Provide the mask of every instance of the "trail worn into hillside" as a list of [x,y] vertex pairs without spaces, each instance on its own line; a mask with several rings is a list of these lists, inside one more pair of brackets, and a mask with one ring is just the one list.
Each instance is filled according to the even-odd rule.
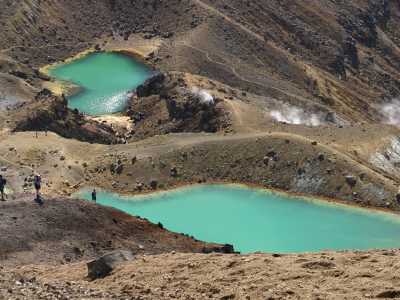
[[[187,46],[205,54],[208,60],[213,63],[216,64],[230,68],[234,74],[236,76],[241,80],[245,82],[246,82],[259,85],[278,91],[291,97],[296,97],[303,100],[308,101],[307,99],[300,97],[302,96],[292,94],[286,91],[274,86],[266,84],[262,82],[259,82],[247,79],[242,75],[238,73],[236,68],[235,68],[231,65],[224,63],[215,61],[210,57],[208,52],[204,50],[198,48],[194,46],[190,45],[186,42],[183,43]],[[239,69],[242,63],[241,61],[237,61],[232,64],[236,65],[234,64],[236,63],[237,64]]]

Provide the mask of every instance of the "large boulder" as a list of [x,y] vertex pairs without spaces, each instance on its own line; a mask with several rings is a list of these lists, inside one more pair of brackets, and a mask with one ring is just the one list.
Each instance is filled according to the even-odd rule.
[[272,149],[268,151],[266,155],[268,157],[273,157],[278,153],[273,149]]
[[239,252],[235,252],[234,249],[233,245],[229,244],[226,244],[221,247],[213,247],[209,248],[203,247],[202,249],[202,253],[208,254],[211,253],[222,253],[226,254],[241,253]]
[[172,167],[170,171],[170,175],[173,177],[177,177],[177,167],[173,166],[175,167]]
[[172,32],[168,32],[163,34],[162,33],[162,38],[166,39],[171,37],[175,34]]
[[131,251],[118,250],[107,254],[99,258],[94,260],[87,263],[88,269],[88,277],[93,280],[101,276],[104,276],[110,273],[113,269],[114,264],[118,262],[123,262],[127,261],[138,260]]
[[347,184],[351,186],[352,187],[354,187],[357,182],[357,179],[353,176],[346,176],[346,180]]
[[318,157],[319,161],[324,161],[324,157],[323,153],[318,153]]
[[121,174],[123,170],[123,164],[119,164],[116,169],[117,173],[117,174]]
[[400,189],[396,195],[396,199],[399,204],[400,204]]
[[152,180],[150,183],[150,187],[154,190],[156,190],[158,183],[156,180]]

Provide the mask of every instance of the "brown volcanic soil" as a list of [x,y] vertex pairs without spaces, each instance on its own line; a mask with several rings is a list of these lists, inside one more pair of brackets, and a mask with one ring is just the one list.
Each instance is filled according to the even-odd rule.
[[[32,180],[35,173],[41,173],[44,181],[44,193],[56,195],[60,193],[66,195],[75,191],[73,187],[77,184],[101,187],[119,192],[136,193],[152,191],[189,183],[221,181],[240,182],[297,193],[339,200],[344,202],[399,211],[400,205],[397,200],[399,175],[394,160],[390,161],[387,157],[395,154],[399,130],[396,126],[364,124],[340,128],[332,125],[314,127],[304,125],[294,126],[278,123],[265,127],[266,132],[238,134],[190,134],[186,133],[163,135],[123,145],[107,145],[93,144],[64,139],[50,132],[46,137],[42,131],[37,139],[34,133],[18,133],[2,137],[0,148],[0,162],[2,167],[7,169],[3,173],[8,180],[8,185],[16,192],[33,192]],[[381,157],[382,161],[378,163],[371,160],[375,156]],[[34,173],[30,165],[35,165]]]
[[[391,99],[398,91],[398,32],[399,7],[394,3],[373,3],[312,1],[306,5],[300,1],[283,1],[253,2],[231,1],[201,2],[196,0],[159,2],[133,1],[127,3],[118,0],[99,2],[19,1],[2,3],[0,19],[2,48],[1,53],[1,74],[15,79],[0,82],[4,88],[6,103],[32,102],[6,111],[0,127],[6,132],[10,130],[42,130],[44,123],[56,122],[51,130],[64,137],[102,143],[135,141],[157,135],[167,135],[171,132],[201,132],[235,133],[281,131],[292,132],[301,137],[309,131],[303,126],[285,125],[283,130],[271,126],[272,116],[267,112],[293,106],[299,107],[303,123],[309,121],[315,113],[323,123],[379,122],[384,119],[380,104]],[[86,49],[93,49],[97,42],[102,49],[123,48],[155,53],[148,60],[166,71],[167,81],[163,84],[168,92],[144,94],[133,100],[133,116],[143,112],[146,117],[135,123],[129,122],[116,128],[118,139],[113,138],[114,131],[105,123],[76,120],[71,111],[66,112],[65,108],[48,103],[43,114],[40,107],[53,97],[35,103],[32,98],[42,86],[44,77],[36,70],[43,65],[68,58]],[[190,88],[194,86],[212,92],[218,100],[218,104],[209,111],[191,103],[193,96],[181,92],[181,88]],[[383,152],[381,140],[373,137],[373,132],[367,130],[366,141],[370,150],[362,158],[363,163],[368,162],[373,148]],[[334,128],[331,139],[324,142],[336,152],[335,137],[343,134]],[[378,170],[384,175],[399,177],[397,166]],[[315,136],[325,135],[326,127],[320,126],[313,129]],[[361,127],[353,127],[351,136],[365,135]],[[344,148],[353,152],[357,145],[350,148],[348,139]],[[185,118],[177,118],[178,109],[185,112]],[[168,91],[169,85],[176,83],[175,89]],[[178,106],[167,106],[174,101]]]
[[132,216],[114,208],[76,198],[70,198],[42,196],[40,200],[36,199],[34,195],[14,194],[5,201],[0,202],[1,211],[0,238],[0,261],[2,267],[14,267],[32,263],[54,265],[89,260],[118,249],[130,250],[136,255],[168,253],[172,251],[181,252],[190,252],[217,251],[222,245],[202,242],[188,236],[171,232],[139,217]]
[[276,102],[299,106],[309,111],[334,110],[340,118],[349,122],[360,121],[378,122],[382,119],[378,104],[389,101],[399,93],[399,22],[400,14],[399,7],[395,2],[384,1],[379,3],[350,1],[351,2],[310,1],[305,4],[301,1],[195,1],[135,1],[127,2],[120,0],[94,2],[68,1],[28,1],[1,2],[0,28],[1,54],[5,59],[0,68],[2,73],[21,71],[28,75],[24,81],[36,87],[41,86],[34,71],[45,64],[60,61],[98,44],[103,48],[119,48],[136,49],[146,52],[155,50],[154,58],[149,60],[165,70],[194,74],[223,83],[251,94],[255,97],[263,97],[263,103]]
[[[377,124],[388,120],[382,111],[382,104],[390,102],[399,94],[400,36],[400,8],[397,2],[294,0],[248,1],[235,0],[105,1],[16,0],[0,2],[0,164],[11,188],[16,192],[32,193],[32,163],[44,179],[44,192],[53,195],[72,193],[75,183],[99,186],[120,192],[139,193],[140,188],[146,192],[172,187],[192,182],[231,181],[281,189],[285,191],[336,199],[348,203],[399,211],[400,148],[398,127]],[[251,254],[244,258],[197,256],[153,256],[148,270],[145,261],[136,262],[144,271],[118,269],[114,276],[98,282],[86,283],[83,264],[54,270],[44,267],[28,267],[30,276],[35,268],[44,279],[72,280],[96,287],[102,285],[121,294],[161,297],[183,296],[183,291],[188,291],[192,298],[302,298],[398,298],[395,256],[399,251],[316,253],[273,257],[269,254]],[[47,64],[63,60],[93,47],[97,44],[103,49],[121,48],[155,53],[148,61],[164,70],[167,77],[160,89],[140,94],[133,101],[130,117],[140,116],[136,121],[104,116],[109,121],[87,119],[66,109],[64,99],[53,95],[36,98],[47,78],[36,70]],[[49,221],[51,214],[39,215],[47,201],[61,201],[60,208],[74,200],[56,200],[46,196],[42,208],[36,202],[12,202],[0,205],[11,210],[0,230],[18,230],[8,236],[2,235],[3,244],[18,249],[4,262],[21,263],[43,262],[54,264],[94,257],[105,249],[88,244],[94,234],[88,229],[83,240],[78,228],[69,236],[62,236],[54,228],[68,229],[66,222]],[[166,234],[165,242],[137,241],[119,225],[132,230],[128,221],[112,222],[106,209],[101,212],[113,230],[101,229],[101,247],[115,234],[112,245],[135,247],[142,242],[146,252],[155,249],[168,252],[175,247],[173,234],[149,224],[149,228]],[[70,244],[56,243],[48,251],[36,252],[42,239],[28,229],[33,241],[24,240],[16,235],[26,229],[19,221],[33,221],[22,205],[34,206],[43,225],[32,226],[54,241],[78,236]],[[292,106],[299,108],[300,123],[308,123],[315,115],[324,126],[292,125],[272,121],[271,110],[289,111]],[[192,87],[205,89],[218,99],[216,106],[207,109],[199,104],[199,98],[186,92]],[[78,285],[67,283],[54,290],[38,281],[37,288],[56,293],[65,289],[76,298]],[[91,225],[97,217],[71,207],[71,217],[84,219]],[[5,278],[3,285],[18,290],[25,287],[15,283],[18,277],[3,273]],[[97,295],[83,288],[85,297],[110,299],[112,294]],[[51,133],[44,135],[42,126],[51,123]],[[9,294],[0,297],[23,298],[21,294]],[[190,244],[182,243],[180,249],[191,251]],[[103,144],[115,141],[127,144],[108,146]],[[84,202],[94,211],[99,205]],[[340,127],[335,124],[358,124]],[[32,131],[39,130],[39,139]],[[15,129],[23,132],[8,134]],[[199,242],[188,239],[195,246]]]
[[251,2],[235,1],[198,1],[198,6],[209,13],[193,17],[199,19],[197,28],[178,36],[159,53],[172,55],[172,59],[165,59],[160,63],[164,68],[202,75],[258,95],[268,96],[281,102],[317,111],[320,106],[334,110],[344,119],[351,121],[373,121],[380,120],[380,116],[376,113],[378,103],[389,100],[398,94],[398,76],[395,65],[399,64],[398,33],[399,8],[397,4],[387,2],[378,4],[353,2],[312,1],[305,3],[301,1],[255,1]]
[[[47,282],[69,282],[92,289],[98,293],[112,291],[127,299],[278,299],[372,299],[381,298],[386,299],[397,298],[400,293],[398,281],[399,258],[400,250],[341,251],[335,252],[326,250],[318,253],[285,254],[253,253],[244,255],[198,254],[168,254],[145,256],[138,260],[118,265],[110,276],[92,281],[88,281],[86,264],[82,263],[55,267],[37,266],[26,266],[11,270],[28,277],[34,276]],[[30,292],[29,285],[25,285],[25,291]],[[50,284],[57,287],[57,283]],[[11,294],[4,293],[7,297]]]

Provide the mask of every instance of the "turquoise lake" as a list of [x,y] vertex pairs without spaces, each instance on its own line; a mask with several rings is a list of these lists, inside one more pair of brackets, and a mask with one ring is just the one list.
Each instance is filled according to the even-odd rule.
[[[120,209],[132,215],[138,215],[154,223],[161,222],[166,229],[179,233],[189,234],[197,239],[209,242],[232,244],[237,252],[247,253],[256,251],[289,253],[310,251],[356,249],[364,250],[374,248],[400,248],[400,216],[394,214],[347,206],[326,201],[303,198],[262,189],[233,184],[206,184],[185,187],[169,191],[164,191],[146,195],[132,196],[121,195],[103,190],[97,190],[97,202]],[[83,190],[73,196],[90,199],[91,190]]]
[[114,52],[94,52],[85,55],[81,58],[53,65],[47,68],[45,72],[60,81],[67,84],[71,83],[81,88],[77,94],[67,98],[69,103],[68,106],[73,109],[76,108],[80,111],[92,115],[118,112],[123,110],[132,95],[129,91],[134,89],[145,82],[148,78],[157,73],[158,71],[151,70],[148,66],[141,63],[128,56]]

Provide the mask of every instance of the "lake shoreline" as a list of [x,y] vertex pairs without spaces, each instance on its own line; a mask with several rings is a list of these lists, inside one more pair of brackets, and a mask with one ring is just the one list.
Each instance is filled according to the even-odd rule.
[[[250,253],[256,251],[268,252],[299,253],[329,249],[336,251],[352,249],[365,250],[375,248],[386,249],[400,247],[400,242],[396,236],[400,225],[399,215],[373,211],[357,207],[348,206],[338,203],[322,201],[305,197],[299,197],[279,192],[235,184],[208,183],[203,185],[193,185],[181,189],[150,194],[134,197],[104,190],[97,190],[97,203],[119,209],[131,215],[147,219],[155,224],[160,223],[166,228],[174,232],[183,232],[200,240],[222,244],[226,243],[234,245],[236,250],[242,253]],[[90,189],[72,195],[91,201]]]
[[128,57],[133,58],[137,61],[138,61],[151,67],[153,65],[143,59],[147,56],[146,55],[145,53],[138,50],[131,49],[127,48],[110,48],[112,49],[96,50],[92,49],[88,49],[77,54],[71,57],[65,59],[61,61],[58,61],[52,64],[46,65],[40,68],[39,71],[47,75],[51,76],[48,71],[48,69],[54,66],[64,63],[68,63],[82,58],[87,55],[94,53],[109,52],[114,52]]
[[261,189],[267,191],[275,192],[300,198],[308,198],[313,200],[317,200],[330,203],[335,203],[340,204],[346,206],[365,209],[371,211],[376,211],[389,213],[400,216],[400,211],[396,211],[381,207],[369,206],[365,206],[352,202],[348,202],[341,200],[328,198],[312,195],[288,191],[271,187],[267,187],[260,185],[250,183],[231,181],[218,180],[218,181],[203,182],[203,183],[196,182],[192,182],[182,183],[171,186],[159,188],[155,190],[146,190],[133,192],[129,191],[122,191],[115,189],[104,187],[100,185],[96,186],[90,185],[83,185],[77,189],[73,194],[75,194],[83,190],[93,188],[99,188],[107,191],[112,192],[126,196],[137,196],[153,194],[159,192],[176,190],[182,188],[199,185],[206,184],[227,184],[242,185],[247,187]]
[[44,85],[55,94],[67,96],[68,108],[75,109],[88,115],[97,115],[113,113],[123,111],[130,105],[133,91],[150,77],[154,76],[153,66],[146,61],[143,53],[134,50],[120,49],[112,49],[108,50],[88,50],[68,59],[41,68],[40,71],[50,76],[50,81]]

